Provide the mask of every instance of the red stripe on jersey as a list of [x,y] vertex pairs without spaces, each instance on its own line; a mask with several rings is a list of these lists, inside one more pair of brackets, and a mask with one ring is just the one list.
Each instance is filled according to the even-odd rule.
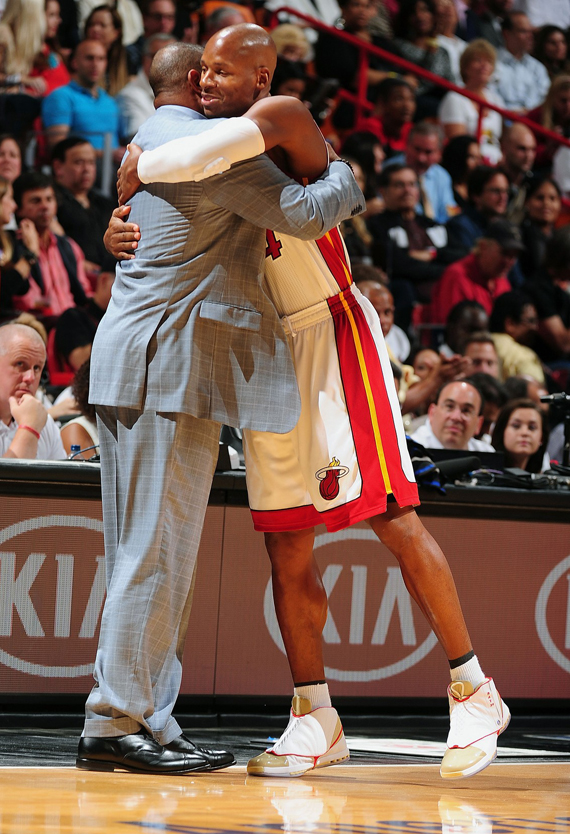
[[343,241],[338,228],[333,228],[326,235],[316,241],[317,246],[326,264],[338,285],[340,291],[346,290],[352,283],[352,278]]

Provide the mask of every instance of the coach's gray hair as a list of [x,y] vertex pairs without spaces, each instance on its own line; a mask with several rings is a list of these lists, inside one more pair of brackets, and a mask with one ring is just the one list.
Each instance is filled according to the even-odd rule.
[[163,48],[155,55],[150,69],[149,82],[156,98],[160,93],[174,93],[186,87],[188,74],[191,69],[200,72],[200,62],[203,51],[203,47],[194,44],[174,43]]

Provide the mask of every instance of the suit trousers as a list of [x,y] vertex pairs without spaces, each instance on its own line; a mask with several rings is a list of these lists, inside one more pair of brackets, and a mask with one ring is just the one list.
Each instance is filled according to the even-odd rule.
[[181,684],[183,650],[191,605],[196,559],[219,446],[220,423],[180,413],[167,413],[97,405],[97,419],[100,439],[107,592],[94,671],[95,684],[87,701],[84,736],[110,737],[133,733],[143,728],[165,745],[183,732],[171,715]]

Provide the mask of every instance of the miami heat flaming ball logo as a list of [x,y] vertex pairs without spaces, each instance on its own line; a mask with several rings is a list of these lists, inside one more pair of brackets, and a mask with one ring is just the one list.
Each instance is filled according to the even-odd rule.
[[329,465],[317,471],[315,475],[320,482],[319,488],[320,494],[324,499],[330,501],[335,499],[339,493],[339,480],[349,472],[349,468],[340,464],[339,460],[334,457]]

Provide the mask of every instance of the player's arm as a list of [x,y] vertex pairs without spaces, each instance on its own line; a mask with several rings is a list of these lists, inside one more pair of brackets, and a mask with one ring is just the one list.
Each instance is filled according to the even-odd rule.
[[306,107],[299,101],[289,96],[267,97],[255,103],[244,116],[228,119],[197,135],[173,140],[153,150],[143,152],[138,161],[138,176],[143,183],[156,182],[175,182],[198,181],[229,169],[232,164],[252,158],[274,148],[279,148],[286,154],[288,166],[293,174],[311,179],[321,175],[328,163],[326,144],[319,130]]

